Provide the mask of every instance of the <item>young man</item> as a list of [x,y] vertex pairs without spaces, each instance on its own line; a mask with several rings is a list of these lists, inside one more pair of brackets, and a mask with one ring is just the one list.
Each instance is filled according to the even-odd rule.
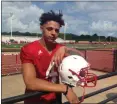
[[46,78],[46,72],[48,68],[50,63],[54,61],[55,62],[54,71],[57,72],[57,66],[59,65],[67,50],[68,49],[64,46],[55,42],[59,34],[60,27],[63,25],[64,25],[64,21],[62,18],[62,13],[55,13],[52,11],[48,12],[41,15],[40,20],[40,28],[42,32],[42,37],[41,39],[28,44],[22,47],[20,55],[22,64],[22,71],[23,77],[26,87],[25,93],[27,93],[37,91],[46,91],[51,93],[44,95],[31,98],[24,101],[25,104],[56,104],[56,101],[57,103],[59,97],[57,97],[59,94],[64,93],[64,94],[70,103],[78,103],[79,101],[76,95],[71,88],[66,85],[57,83],[59,82],[59,77],[57,76],[53,78]]

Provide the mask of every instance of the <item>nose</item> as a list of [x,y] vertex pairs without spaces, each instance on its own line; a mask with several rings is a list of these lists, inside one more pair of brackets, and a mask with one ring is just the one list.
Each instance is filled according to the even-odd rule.
[[54,29],[51,31],[51,35],[54,37],[58,36],[57,35],[56,31]]

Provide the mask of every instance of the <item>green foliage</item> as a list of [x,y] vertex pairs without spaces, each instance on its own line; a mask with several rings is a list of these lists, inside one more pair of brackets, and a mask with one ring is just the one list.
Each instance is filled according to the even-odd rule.
[[[96,41],[110,41],[108,42],[113,41],[117,41],[117,38],[116,37],[108,36],[109,37],[102,36],[98,36],[98,34],[96,33],[92,35],[87,34],[87,35],[82,34],[80,35],[69,33],[64,33],[66,34],[62,33],[59,33],[59,37],[63,39],[64,39],[64,35],[65,35],[65,39],[68,40],[75,40],[76,42],[81,41],[91,41],[89,42]],[[16,31],[12,33],[13,35],[18,36],[28,36],[41,37],[42,35],[43,34],[37,33],[30,33],[28,32],[22,33],[18,31]],[[9,37],[11,33],[3,32],[2,31],[2,35],[9,35]]]
[[[40,37],[41,35],[42,34],[36,33],[31,33],[27,32],[23,33],[18,31],[12,32],[13,35],[18,36],[36,36]],[[2,35],[9,35],[10,37],[11,33],[3,32],[2,32]]]

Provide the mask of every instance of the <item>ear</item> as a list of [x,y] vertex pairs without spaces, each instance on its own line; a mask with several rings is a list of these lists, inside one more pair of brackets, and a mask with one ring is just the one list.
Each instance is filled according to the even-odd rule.
[[40,26],[40,30],[42,31],[43,30],[43,26]]

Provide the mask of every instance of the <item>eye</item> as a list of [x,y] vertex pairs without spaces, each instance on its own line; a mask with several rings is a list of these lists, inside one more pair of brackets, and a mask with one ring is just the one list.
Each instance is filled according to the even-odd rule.
[[49,27],[45,28],[49,31],[55,30],[56,33],[59,33],[59,29],[56,29],[55,27],[55,29],[51,27]]
[[48,27],[46,28],[48,31],[52,31],[54,29],[52,27]]
[[59,29],[55,29],[56,33],[59,33]]
[[69,80],[70,79],[74,78],[72,76],[68,76]]

